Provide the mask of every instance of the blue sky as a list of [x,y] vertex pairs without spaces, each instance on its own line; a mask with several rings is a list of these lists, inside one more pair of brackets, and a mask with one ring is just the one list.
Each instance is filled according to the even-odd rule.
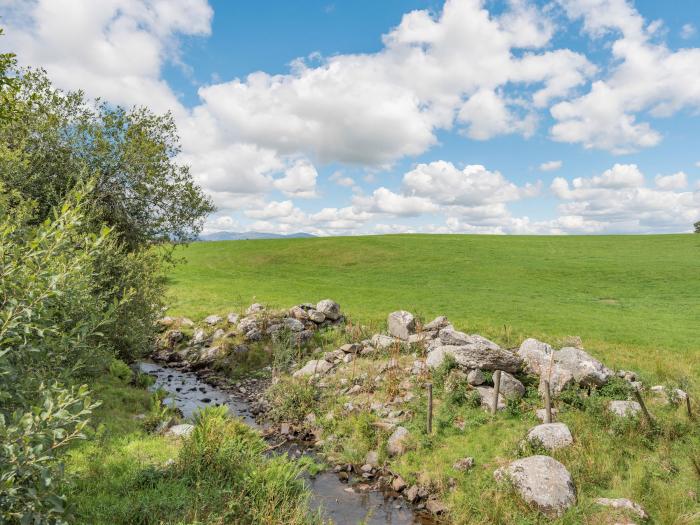
[[272,2],[260,3],[195,0],[44,0],[33,2],[0,0],[0,13],[7,35],[0,40],[0,47],[17,53],[22,63],[45,67],[56,85],[126,105],[146,104],[158,111],[172,110],[180,127],[183,149],[181,157],[220,209],[207,222],[206,230],[306,231],[324,235],[400,232],[543,234],[687,232],[700,217],[700,4],[689,0],[671,2],[610,0],[500,1],[453,0],[446,3],[435,1]]

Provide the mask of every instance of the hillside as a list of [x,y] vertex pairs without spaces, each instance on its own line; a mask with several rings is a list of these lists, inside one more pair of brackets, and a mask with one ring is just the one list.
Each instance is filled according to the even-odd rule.
[[426,318],[445,313],[459,328],[487,335],[512,346],[528,335],[550,340],[579,334],[587,348],[616,367],[632,366],[659,377],[698,376],[700,369],[697,358],[697,323],[700,310],[700,282],[698,276],[700,236],[686,235],[629,236],[541,237],[434,235],[377,236],[196,243],[176,251],[186,262],[175,267],[170,277],[171,314],[199,318],[212,312],[244,307],[255,300],[279,307],[328,296],[339,302],[353,321],[381,325],[387,312],[404,307]]

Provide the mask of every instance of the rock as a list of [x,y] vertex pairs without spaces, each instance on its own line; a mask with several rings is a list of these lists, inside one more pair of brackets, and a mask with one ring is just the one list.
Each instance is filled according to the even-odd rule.
[[550,451],[566,447],[573,443],[573,439],[569,429],[564,423],[550,423],[548,424],[542,424],[535,427],[530,430],[527,435],[527,441],[531,443],[540,443],[546,449]]
[[261,340],[263,336],[262,332],[257,328],[253,328],[244,334],[244,339],[249,342],[256,341],[257,341]]
[[563,465],[549,456],[536,455],[514,461],[507,466],[494,471],[495,480],[510,482],[524,500],[541,512],[551,517],[561,516],[567,509],[576,504],[576,497],[575,486],[569,473]]
[[391,335],[403,340],[408,340],[409,336],[415,333],[416,327],[415,317],[409,312],[401,310],[390,313],[387,318],[388,330]]
[[368,452],[365,458],[365,463],[371,466],[376,468],[378,466],[379,458],[378,452],[373,450]]
[[583,350],[572,347],[566,347],[554,353],[554,360],[557,365],[571,371],[576,382],[582,386],[603,386],[615,373],[606,367],[599,361],[595,359]]
[[393,337],[381,334],[374,334],[371,339],[371,344],[376,348],[382,350],[390,348],[397,340]]
[[457,390],[460,386],[467,382],[467,374],[461,370],[457,369],[452,369],[449,373],[444,383],[444,389],[446,393],[450,393]]
[[198,363],[203,365],[204,364],[208,364],[212,362],[217,358],[222,355],[225,351],[222,346],[213,346],[202,349],[199,355]]
[[401,476],[397,476],[392,482],[391,487],[392,485],[392,489],[396,492],[400,492],[402,491],[406,488],[406,484],[405,482]]
[[444,345],[450,345],[459,346],[468,344],[472,342],[472,339],[466,334],[462,332],[458,331],[450,327],[442,328],[439,332],[439,337],[441,341]]
[[194,345],[202,344],[207,338],[206,333],[202,328],[197,328],[194,332],[190,342]]
[[518,355],[524,360],[526,371],[533,374],[540,375],[545,368],[549,366],[550,360],[554,349],[550,345],[532,338],[527,338],[521,345],[518,351]]
[[[495,391],[493,387],[483,386],[478,386],[474,389],[479,393],[481,400],[481,406],[489,411],[493,402]],[[497,406],[497,410],[501,410],[505,409],[507,405],[504,396],[499,393]]]
[[301,332],[304,328],[304,324],[299,320],[295,318],[285,318],[283,322],[283,326],[289,330],[293,332]]
[[503,394],[506,399],[521,399],[525,394],[525,387],[520,381],[510,374],[506,372],[501,372],[500,387],[500,393]]
[[241,317],[238,314],[234,313],[229,313],[227,316],[227,321],[229,324],[236,325]]
[[419,499],[419,488],[417,485],[413,485],[404,492],[404,496],[409,502],[414,503]]
[[280,432],[278,432],[282,435],[289,435],[290,433],[290,425],[289,423],[283,422],[280,426]]
[[179,319],[179,325],[182,327],[192,327],[194,326],[194,322],[188,318],[184,318],[184,317]]
[[390,436],[387,443],[387,451],[392,456],[403,454],[405,452],[410,434],[406,427],[398,426]]
[[166,434],[171,436],[182,437],[186,437],[190,435],[194,429],[194,426],[190,424],[179,424],[171,427],[167,430]]
[[360,352],[362,349],[362,345],[355,343],[348,343],[341,346],[340,349],[342,352],[347,354],[350,353],[354,354]]
[[608,410],[615,415],[621,417],[626,417],[635,415],[641,411],[641,407],[639,403],[635,401],[622,401],[617,400],[611,401],[608,405]]
[[305,309],[300,306],[295,306],[290,309],[288,313],[289,317],[300,321],[304,321],[309,319],[308,313]]
[[440,515],[448,511],[447,506],[438,500],[432,499],[426,502],[426,509],[433,514]]
[[519,371],[522,365],[522,359],[515,354],[502,349],[486,349],[480,346],[480,342],[475,345],[461,346],[446,345],[436,348],[429,353],[426,362],[430,368],[435,368],[442,363],[446,355],[451,355],[460,367],[469,370],[477,369],[493,371],[500,370],[511,373]]
[[326,319],[326,317],[324,313],[319,311],[315,309],[311,309],[306,311],[309,319],[315,323],[319,324],[324,322]]
[[225,332],[223,329],[219,328],[212,334],[212,339],[215,340],[224,337],[225,333]]
[[427,331],[439,330],[446,327],[449,323],[447,317],[443,316],[439,316],[435,318],[435,319],[424,326],[423,329]]
[[546,388],[545,381],[549,380],[550,395],[554,397],[558,396],[567,386],[575,384],[575,380],[572,371],[554,364],[553,364],[551,372],[547,370],[541,375],[538,390],[543,397]]
[[245,317],[240,320],[238,324],[237,329],[240,334],[244,334],[254,328],[257,328],[257,320],[253,317]]
[[628,382],[632,382],[637,381],[637,374],[633,371],[623,370],[619,370],[616,375],[621,378],[627,380]]
[[325,318],[334,321],[338,320],[341,316],[340,311],[340,305],[337,303],[329,299],[324,299],[316,304],[316,310],[324,314]]
[[156,320],[156,324],[164,328],[169,327],[175,323],[175,318],[168,316]]
[[354,359],[354,354],[346,354],[342,359],[345,364],[347,364],[351,363]]
[[183,340],[184,336],[182,332],[179,330],[170,330],[167,334],[167,341],[172,345],[173,345]]
[[411,374],[414,375],[419,375],[423,373],[427,372],[428,368],[425,362],[421,360],[415,360],[413,363],[411,370]]
[[649,517],[643,507],[636,503],[628,499],[622,498],[615,499],[603,498],[596,498],[596,503],[600,505],[614,508],[629,511],[637,515],[640,519],[645,520]]
[[663,385],[655,385],[650,388],[650,391],[658,395],[666,395],[671,402],[677,403],[683,401],[685,401],[688,396],[687,392],[683,391],[682,389],[676,388],[669,390]]
[[214,325],[218,323],[222,320],[222,317],[218,315],[210,315],[204,319],[204,323],[211,325]]
[[408,344],[417,344],[426,343],[433,338],[430,332],[420,332],[422,333],[411,334],[408,338]]
[[452,466],[453,469],[460,471],[467,471],[473,468],[475,464],[474,457],[465,457],[455,462]]
[[303,330],[294,334],[294,343],[300,346],[305,344],[313,338],[314,332],[311,330]]
[[311,376],[317,374],[324,374],[330,370],[334,366],[327,361],[320,359],[322,360],[312,360],[308,361],[306,365],[302,368],[296,371],[293,375],[293,377],[298,377]]
[[265,306],[259,303],[254,303],[250,306],[249,306],[245,313],[248,316],[258,313],[259,313],[265,310]]
[[480,369],[470,370],[467,376],[467,381],[470,385],[475,386],[482,385],[485,381],[485,377],[483,373]]
[[[536,415],[537,419],[544,423],[545,419],[546,411],[546,409],[542,408],[544,409],[537,409],[536,411]],[[551,411],[552,421],[556,420],[556,417],[558,413],[558,409],[552,407]]]

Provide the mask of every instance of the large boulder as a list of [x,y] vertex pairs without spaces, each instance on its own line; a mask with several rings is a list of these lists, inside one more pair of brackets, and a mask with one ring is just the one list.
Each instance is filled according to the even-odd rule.
[[449,325],[449,322],[446,316],[438,316],[432,321],[426,324],[423,328],[426,331],[430,331],[439,330]]
[[407,442],[410,436],[409,431],[404,427],[398,425],[387,441],[387,452],[392,456],[403,454],[406,450],[407,446]]
[[339,304],[329,299],[324,299],[319,302],[316,306],[316,310],[324,314],[325,318],[334,321],[338,320],[341,316]]
[[486,379],[482,371],[478,369],[469,371],[467,378],[468,383],[473,386],[478,386],[484,383]]
[[525,368],[527,372],[538,375],[542,374],[542,371],[548,369],[554,350],[550,345],[532,338],[527,338],[521,345],[518,351],[518,355],[522,358],[525,364]]
[[304,328],[304,324],[299,320],[295,318],[285,318],[283,321],[283,326],[293,332],[301,332]]
[[312,376],[316,374],[324,374],[330,370],[334,365],[322,359],[320,360],[312,360],[308,361],[306,365],[300,369],[296,371],[293,375],[295,377],[299,377]]
[[308,311],[298,305],[291,308],[288,313],[289,317],[301,321],[305,321],[309,319]]
[[[474,388],[480,394],[481,406],[485,409],[490,410],[492,406],[494,398],[495,393],[495,389],[493,387],[485,386],[478,386]],[[505,397],[499,393],[497,406],[497,410],[501,410],[505,409],[507,405]]]
[[325,322],[326,318],[325,314],[315,309],[309,309],[307,312],[308,318],[315,323],[319,324]]
[[497,480],[510,482],[522,498],[528,503],[547,516],[554,517],[560,516],[570,507],[576,504],[576,490],[570,474],[562,464],[549,456],[536,455],[517,460],[495,471],[494,476]]
[[619,417],[623,417],[634,416],[638,414],[641,410],[641,406],[638,402],[634,401],[629,401],[613,400],[608,405],[608,410],[613,414]]
[[500,392],[506,399],[521,399],[525,394],[525,387],[519,380],[512,375],[506,372],[501,372],[500,385]]
[[469,344],[473,341],[470,336],[463,332],[458,331],[451,327],[441,328],[439,332],[439,337],[441,341],[444,345],[452,345],[457,346]]
[[564,423],[550,423],[548,424],[542,424],[535,427],[530,430],[527,435],[527,441],[534,444],[540,443],[546,449],[550,451],[566,447],[573,443],[573,438],[569,429]]
[[478,346],[459,346],[445,345],[436,348],[429,353],[426,362],[430,368],[437,368],[444,360],[447,355],[452,356],[458,365],[467,370],[479,369],[491,371],[500,370],[511,373],[519,371],[522,365],[522,360],[514,353],[501,349],[488,349]]
[[566,347],[554,353],[554,362],[560,367],[571,371],[576,382],[582,386],[604,386],[610,378],[614,376],[614,372],[584,351],[580,349],[572,347]]
[[207,317],[204,320],[205,323],[213,326],[217,324],[222,321],[222,317],[218,315],[211,315]]
[[416,329],[416,322],[414,316],[409,312],[401,310],[389,314],[387,321],[389,333],[393,336],[404,340],[408,340],[409,336],[415,333]]
[[398,341],[393,337],[381,334],[374,334],[371,339],[371,345],[376,348],[381,350],[388,349]]

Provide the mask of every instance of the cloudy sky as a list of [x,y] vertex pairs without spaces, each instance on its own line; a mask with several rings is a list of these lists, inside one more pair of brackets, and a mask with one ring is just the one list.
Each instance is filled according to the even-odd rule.
[[223,0],[0,0],[1,50],[16,52],[24,65],[44,66],[56,85],[124,105],[145,104],[159,112],[171,110],[178,121],[183,147],[182,158],[220,209],[207,222],[207,231],[309,232],[322,235],[401,232],[547,234],[687,232],[700,215],[700,5],[694,0],[543,0],[450,0],[446,1],[394,0],[232,2]]

